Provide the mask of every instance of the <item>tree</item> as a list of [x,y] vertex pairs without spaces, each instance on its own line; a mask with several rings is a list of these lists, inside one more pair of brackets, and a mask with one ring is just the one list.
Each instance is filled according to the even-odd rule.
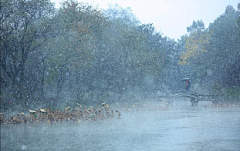
[[205,28],[205,26],[203,22],[202,21],[201,19],[199,22],[199,19],[196,23],[196,21],[193,21],[192,25],[189,27],[187,27],[187,31],[188,33],[192,33],[198,31],[203,31]]
[[239,16],[232,6],[227,6],[224,14],[219,17],[210,25],[208,29],[203,30],[190,30],[195,32],[192,32],[186,39],[185,47],[186,51],[181,54],[179,63],[182,65],[186,65],[188,63],[189,67],[191,70],[191,75],[194,79],[199,81],[202,85],[206,85],[206,88],[209,88],[209,90],[213,91],[214,87],[219,88],[231,89],[233,87],[237,88],[239,84],[238,75],[238,67],[240,55],[240,39],[239,35],[240,32],[236,23]]
[[27,99],[26,96],[29,96],[29,88],[26,82],[29,77],[25,77],[25,72],[29,56],[36,52],[47,40],[55,35],[50,26],[53,22],[53,16],[54,8],[52,3],[48,0],[39,0],[35,1],[31,0],[2,0],[1,3],[1,55],[1,59],[0,63],[1,69],[1,80],[4,87],[3,93],[6,94],[9,92],[8,98],[11,94],[13,97],[13,101],[17,101],[25,107],[26,103],[23,99]]
[[[53,91],[55,100],[55,102],[64,96],[63,91],[65,87],[72,85],[73,90],[66,90],[65,93],[76,92],[72,94],[78,99],[76,100],[81,100],[80,94],[81,94],[80,90],[83,85],[84,77],[85,74],[82,73],[85,68],[93,66],[100,46],[99,45],[102,29],[105,23],[105,19],[100,11],[93,7],[89,5],[75,1],[64,1],[56,16],[58,22],[55,26],[59,32],[59,35],[54,39],[48,42],[48,51],[49,57],[47,61],[48,69],[47,71],[49,74],[47,81],[51,81],[51,87],[55,87],[57,91]],[[73,80],[71,83],[69,79]]]
[[204,23],[201,21],[196,21],[198,22],[193,21],[193,24],[189,27],[187,27],[187,29],[189,33],[189,35],[186,41],[185,47],[186,51],[181,53],[179,64],[182,65],[186,65],[188,60],[192,58],[196,57],[201,54],[200,53],[208,51],[206,49],[206,45],[209,43],[210,35],[206,30],[205,32]]
[[238,14],[239,16],[237,22],[240,30],[240,3],[238,3]]
[[240,56],[240,51],[239,53],[240,47],[240,31],[239,31],[237,26],[236,21],[238,17],[236,10],[231,6],[227,6],[225,13],[215,20],[213,24],[210,25],[209,30],[212,34],[212,38],[211,38],[209,47],[207,48],[210,50],[208,54],[209,59],[208,60],[208,64],[213,73],[214,77],[215,76],[214,80],[222,85],[226,85],[226,79],[228,78],[227,73],[228,75],[227,69],[233,65],[237,61]]

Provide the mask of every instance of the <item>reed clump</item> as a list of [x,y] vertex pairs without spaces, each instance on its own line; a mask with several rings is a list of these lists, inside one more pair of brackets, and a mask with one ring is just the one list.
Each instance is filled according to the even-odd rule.
[[69,106],[64,108],[63,110],[53,110],[49,108],[32,110],[34,109],[29,109],[27,113],[22,112],[15,115],[9,116],[7,116],[2,113],[0,113],[0,123],[3,124],[19,124],[23,123],[28,124],[26,123],[41,122],[48,122],[53,123],[53,122],[74,121],[78,122],[85,121],[95,121],[115,118],[120,119],[121,117],[121,112],[117,110],[113,110],[110,106],[109,104],[103,103],[100,105],[96,107],[91,106],[89,107],[83,107],[78,103],[77,102],[77,107],[74,108]]

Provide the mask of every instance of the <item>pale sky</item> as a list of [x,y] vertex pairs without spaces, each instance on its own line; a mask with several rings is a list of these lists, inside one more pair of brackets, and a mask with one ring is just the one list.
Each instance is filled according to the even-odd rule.
[[[172,38],[176,40],[180,38],[183,35],[187,34],[186,28],[192,24],[193,20],[202,20],[207,28],[210,22],[211,23],[218,17],[225,12],[226,5],[232,5],[237,10],[237,4],[240,3],[240,0],[77,0],[83,2],[89,3],[89,4],[97,6],[101,9],[107,9],[109,4],[117,4],[124,8],[129,7],[132,9],[133,13],[139,19],[141,23],[153,23],[157,31],[161,33],[165,36]],[[59,3],[63,0],[50,0],[56,3],[56,7],[59,7]]]

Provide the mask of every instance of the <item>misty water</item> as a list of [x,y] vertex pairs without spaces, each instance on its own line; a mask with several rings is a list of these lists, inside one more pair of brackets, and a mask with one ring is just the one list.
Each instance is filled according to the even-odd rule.
[[138,110],[132,108],[127,111],[122,111],[121,119],[112,119],[100,121],[67,122],[59,123],[34,123],[15,125],[1,125],[1,150],[52,150],[74,150],[85,151],[89,150],[94,151],[130,151],[177,150],[175,151],[184,150],[240,150],[240,107],[222,108],[204,108],[204,103],[207,104],[207,102],[200,102],[197,107],[191,107],[190,102],[186,101],[181,102],[174,100],[173,105],[165,110],[146,110],[142,109]]

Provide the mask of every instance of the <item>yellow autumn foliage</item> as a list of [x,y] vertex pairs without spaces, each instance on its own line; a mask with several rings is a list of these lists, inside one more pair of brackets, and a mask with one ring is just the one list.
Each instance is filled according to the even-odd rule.
[[189,63],[188,60],[189,59],[197,56],[201,53],[203,52],[207,52],[206,48],[204,47],[209,43],[210,35],[210,34],[205,32],[199,31],[194,31],[196,32],[192,32],[189,37],[188,37],[186,41],[185,46],[186,51],[181,54],[179,58],[180,58],[179,65],[185,65]]

